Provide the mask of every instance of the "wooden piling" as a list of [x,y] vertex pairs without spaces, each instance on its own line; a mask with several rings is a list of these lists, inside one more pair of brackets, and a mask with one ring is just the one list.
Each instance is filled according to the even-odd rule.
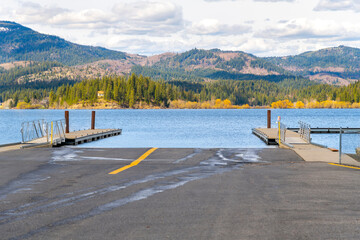
[[69,133],[69,111],[65,111],[65,124],[66,126],[65,133]]
[[91,125],[91,129],[94,130],[95,128],[95,111],[92,111]]
[[271,110],[267,110],[267,128],[271,128]]

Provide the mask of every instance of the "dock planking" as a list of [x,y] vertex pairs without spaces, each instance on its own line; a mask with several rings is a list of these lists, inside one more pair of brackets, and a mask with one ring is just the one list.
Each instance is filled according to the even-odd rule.
[[122,131],[121,129],[91,129],[87,130],[83,130],[67,133],[65,135],[65,140],[64,145],[76,145],[90,142],[114,136],[121,135]]
[[[339,163],[339,153],[334,149],[330,149],[324,146],[311,142],[307,142],[301,138],[299,134],[293,131],[287,129],[285,134],[285,142],[281,142],[279,147],[284,148],[289,148],[296,152],[304,161],[311,162],[318,162]],[[269,145],[279,145],[278,140],[278,128],[256,128],[251,131],[257,136]],[[341,158],[342,164],[351,166],[355,166],[359,167],[360,163],[344,153]]]
[[123,129],[91,129],[87,130],[81,130],[68,133],[65,134],[65,139],[54,138],[52,145],[46,137],[35,139],[29,142],[23,143],[20,142],[0,145],[0,152],[16,150],[28,148],[43,147],[59,147],[65,145],[77,145],[94,141],[115,136],[121,135]]
[[253,128],[252,131],[252,133],[258,137],[268,145],[278,145],[277,141],[278,137],[278,136],[277,132],[270,128]]

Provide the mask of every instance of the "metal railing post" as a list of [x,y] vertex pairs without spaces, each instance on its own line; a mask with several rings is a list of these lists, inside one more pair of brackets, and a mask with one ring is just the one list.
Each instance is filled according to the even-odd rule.
[[53,122],[51,122],[51,145],[53,145]]
[[47,143],[49,143],[49,128],[48,123],[45,123],[46,127],[46,131]]
[[339,164],[341,164],[341,160],[343,159],[341,159],[342,151],[342,127],[340,127],[339,136]]
[[310,143],[311,141],[311,128],[310,124],[305,123],[301,121],[299,121],[300,129],[299,127],[299,132],[298,132],[301,138],[305,140],[306,142]]
[[279,137],[278,135],[279,143],[279,147],[281,143],[281,127],[280,122],[281,118],[282,117],[278,116],[278,133]]

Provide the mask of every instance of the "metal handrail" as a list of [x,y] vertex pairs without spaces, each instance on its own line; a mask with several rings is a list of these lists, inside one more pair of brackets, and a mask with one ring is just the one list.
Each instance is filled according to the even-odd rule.
[[[63,142],[65,139],[65,130],[66,126],[65,119],[63,119],[59,120],[53,121],[53,142],[54,140],[56,144],[57,141]],[[51,132],[51,129],[50,130]]]
[[[50,143],[50,139],[51,125],[43,119],[39,119],[41,120],[37,120],[25,122],[24,121],[21,125],[22,143],[30,142],[31,141],[37,139],[46,137],[46,142]],[[52,137],[56,144],[59,140],[61,142],[65,141],[65,132],[66,126],[65,119],[63,119],[59,120],[53,121],[53,135]]]
[[298,132],[301,138],[305,140],[306,142],[310,143],[311,141],[311,128],[310,124],[305,123],[301,121],[299,121],[300,129],[299,127],[299,132]]
[[23,122],[21,125],[22,142],[28,142],[35,139],[44,137],[48,135],[48,123],[43,119],[39,119],[41,120],[38,120]]
[[286,138],[286,134],[287,126],[285,124],[281,123],[280,124],[280,138],[282,143],[285,143]]

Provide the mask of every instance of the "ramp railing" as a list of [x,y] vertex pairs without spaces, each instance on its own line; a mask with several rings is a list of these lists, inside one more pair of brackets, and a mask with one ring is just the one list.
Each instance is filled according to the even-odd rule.
[[305,123],[301,121],[299,121],[300,129],[299,127],[299,132],[298,132],[301,138],[304,140],[309,143],[311,142],[311,128],[310,124]]
[[51,122],[51,124],[42,119],[40,120],[30,121],[22,123],[21,128],[22,139],[22,143],[35,143],[40,144],[45,143],[58,144],[65,141],[65,127],[66,129],[65,119],[58,120]]
[[57,120],[52,122],[50,126],[51,135],[50,133],[51,140],[50,138],[51,143],[56,145],[57,144],[65,141],[65,130],[66,126],[65,123],[65,119],[60,119],[62,120]]
[[48,140],[48,123],[44,121],[46,120],[40,119],[42,120],[37,120],[33,121],[23,122],[21,126],[22,141],[23,143],[32,141],[33,140],[40,138],[47,137]]
[[281,123],[280,124],[280,135],[281,143],[285,143],[286,138],[286,134],[287,126],[285,124]]

